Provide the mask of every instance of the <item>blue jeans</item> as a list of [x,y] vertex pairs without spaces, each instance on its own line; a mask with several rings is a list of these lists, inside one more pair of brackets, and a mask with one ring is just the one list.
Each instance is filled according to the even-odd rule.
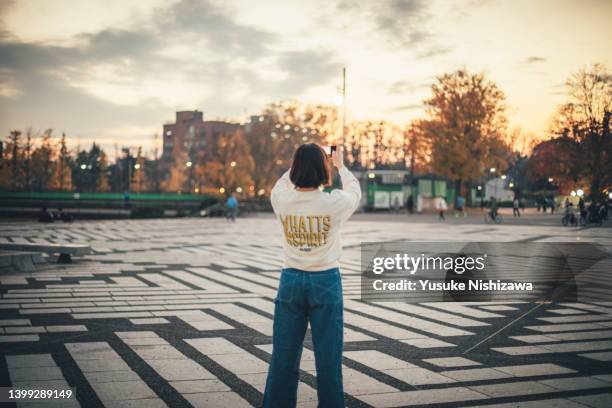
[[307,272],[291,268],[282,270],[275,306],[273,333],[273,349],[264,396],[263,406],[267,408],[283,408],[296,406],[300,362],[304,338],[308,323],[310,322],[317,375],[317,393],[320,407],[329,408],[344,407],[344,398],[342,380],[343,312],[342,289],[340,271],[336,268],[320,272]]

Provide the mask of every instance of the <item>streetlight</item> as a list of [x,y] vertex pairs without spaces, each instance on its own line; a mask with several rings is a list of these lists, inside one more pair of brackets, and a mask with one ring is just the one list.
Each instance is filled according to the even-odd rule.
[[489,173],[494,173],[496,172],[496,168],[495,167],[491,167],[489,171],[491,172]]
[[236,190],[237,193],[241,193],[243,191],[242,187],[237,187]]
[[551,177],[549,177],[548,180],[549,183],[551,183],[555,180]]
[[504,174],[505,175],[501,175],[501,179],[504,180],[506,180],[507,176]]
[[509,188],[511,188],[511,190],[514,186],[514,183],[510,182],[509,184]]
[[137,170],[139,170],[141,167],[142,166],[138,163],[134,165],[134,169]]
[[368,173],[368,178],[370,179],[374,179],[375,177],[375,173]]
[[576,191],[572,190],[574,191],[571,191],[570,195],[573,197],[576,197],[577,194]]
[[232,161],[230,164],[231,167],[236,167],[237,164],[236,161]]
[[87,165],[85,164],[81,164],[80,167],[83,171],[84,170],[87,168]]
[[188,168],[192,167],[193,163],[191,161],[187,161],[186,164],[186,165]]
[[225,188],[223,187],[222,186],[219,190],[219,191],[221,194],[225,193]]
[[582,189],[578,189],[576,192],[579,197],[582,197],[584,195],[584,191]]
[[608,198],[612,200],[612,192],[609,192],[608,194]]

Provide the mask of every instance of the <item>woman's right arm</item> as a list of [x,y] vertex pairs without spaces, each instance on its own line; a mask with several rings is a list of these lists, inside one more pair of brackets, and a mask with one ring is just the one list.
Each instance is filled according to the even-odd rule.
[[332,195],[339,198],[338,207],[342,214],[341,217],[344,220],[348,219],[353,212],[358,208],[361,198],[361,189],[359,181],[355,177],[344,165],[343,160],[343,152],[340,147],[339,150],[332,152],[332,162],[338,169],[342,184],[342,190],[333,190]]

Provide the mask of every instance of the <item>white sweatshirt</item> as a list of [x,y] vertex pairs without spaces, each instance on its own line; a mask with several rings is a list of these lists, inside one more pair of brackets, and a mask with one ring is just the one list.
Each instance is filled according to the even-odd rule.
[[338,267],[341,253],[340,234],[340,227],[348,219],[358,206],[361,198],[361,191],[359,182],[345,166],[338,171],[342,182],[342,190],[336,188],[330,194],[319,189],[306,192],[297,191],[289,179],[289,170],[278,180],[271,192],[271,200],[272,206],[283,227],[284,237],[284,268],[294,268],[306,271],[322,271],[333,268]]

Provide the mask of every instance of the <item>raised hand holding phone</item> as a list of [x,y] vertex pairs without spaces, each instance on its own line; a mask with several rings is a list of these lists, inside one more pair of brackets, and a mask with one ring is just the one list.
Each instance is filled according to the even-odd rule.
[[344,167],[343,160],[343,150],[342,146],[339,146],[334,149],[332,149],[331,154],[331,159],[334,166],[338,169],[340,169]]

